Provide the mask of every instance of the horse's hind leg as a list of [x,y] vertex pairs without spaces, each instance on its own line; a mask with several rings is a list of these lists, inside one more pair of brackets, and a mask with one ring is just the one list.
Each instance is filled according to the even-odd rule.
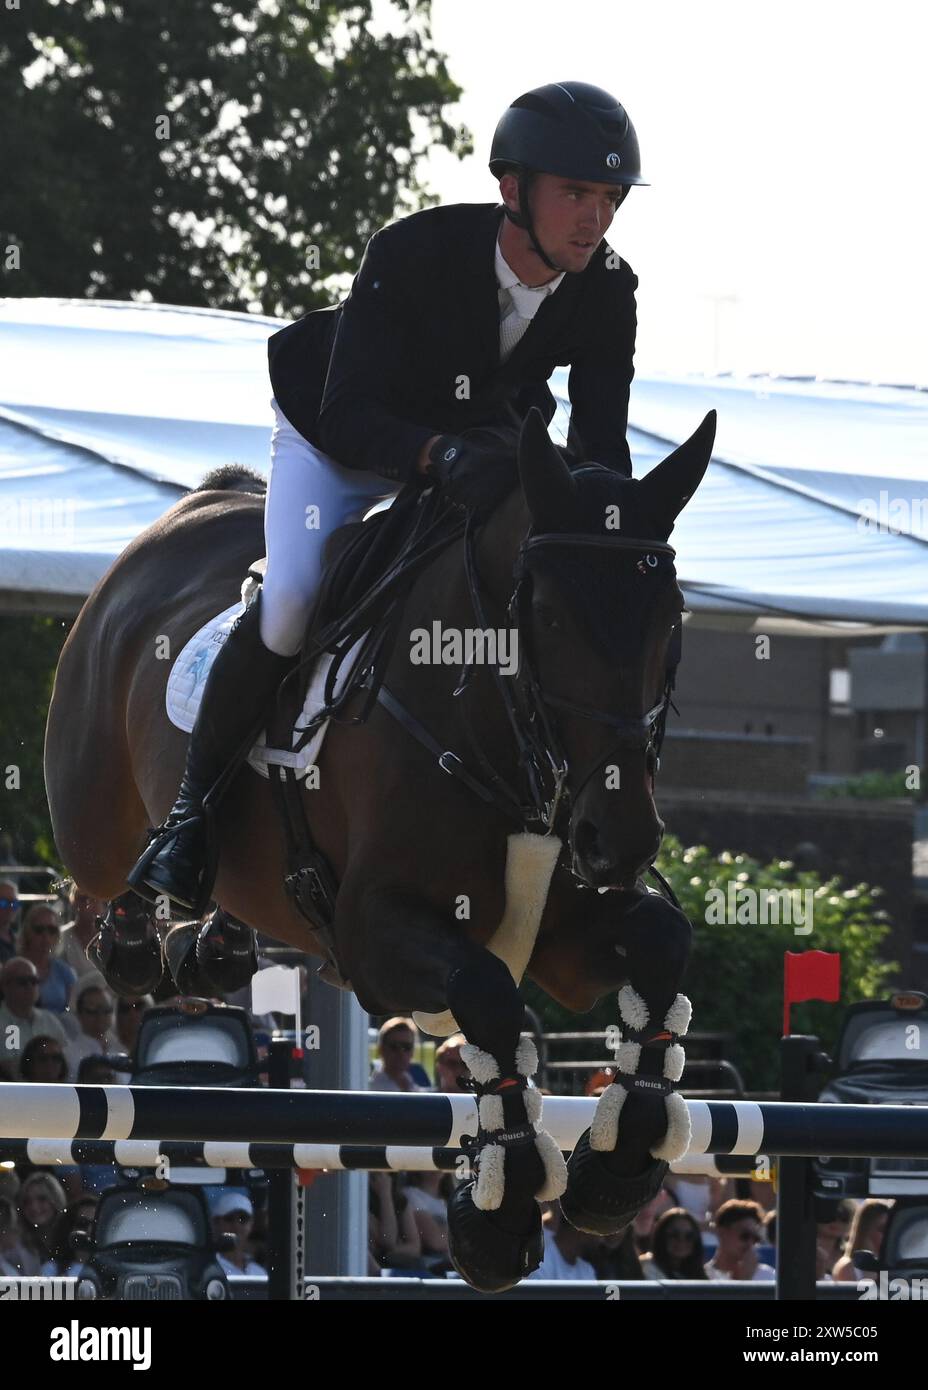
[[362,1005],[373,1012],[405,1010],[434,1013],[450,1009],[469,1042],[461,1051],[474,1079],[480,1115],[474,1178],[458,1189],[449,1207],[450,1254],[457,1270],[474,1288],[498,1292],[512,1286],[541,1263],[543,1247],[539,1202],[554,1199],[565,1189],[566,1177],[562,1156],[550,1136],[540,1129],[541,1095],[528,1084],[538,1064],[534,1044],[520,1036],[525,1009],[508,967],[482,947],[475,945],[423,904],[388,894],[365,896],[354,924],[362,926],[349,951],[340,951],[340,964],[350,977]]
[[691,928],[686,916],[661,896],[646,895],[618,926],[616,945],[624,959],[627,979],[618,994],[622,1036],[616,1057],[617,1075],[600,1098],[591,1128],[582,1136],[570,1158],[567,1189],[560,1201],[564,1216],[577,1228],[591,1233],[613,1235],[620,1233],[659,1189],[671,1162],[685,1153],[690,1141],[689,1115],[683,1098],[670,1088],[682,1076],[684,1056],[677,1039],[687,1032],[691,1010],[689,1000],[678,991],[689,955]]

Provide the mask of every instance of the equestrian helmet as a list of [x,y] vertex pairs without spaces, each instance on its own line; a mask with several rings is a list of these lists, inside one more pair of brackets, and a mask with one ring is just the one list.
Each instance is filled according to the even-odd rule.
[[488,168],[496,178],[513,169],[538,172],[624,187],[647,184],[641,175],[639,147],[635,129],[624,107],[605,90],[579,81],[543,85],[518,97],[504,113],[495,129]]

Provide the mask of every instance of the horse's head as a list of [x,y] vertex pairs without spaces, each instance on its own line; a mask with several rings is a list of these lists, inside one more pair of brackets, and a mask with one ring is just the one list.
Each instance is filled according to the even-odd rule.
[[522,498],[514,498],[494,519],[500,565],[514,564],[521,649],[520,680],[537,712],[535,722],[549,723],[553,741],[568,765],[569,835],[574,871],[591,886],[628,886],[654,859],[664,830],[653,800],[656,758],[653,739],[664,703],[668,658],[684,606],[667,540],[676,518],[699,484],[708,465],[715,434],[715,412],[710,412],[695,433],[644,478],[634,481],[593,463],[571,469],[548,435],[541,413],[532,411],[522,428],[518,459]]

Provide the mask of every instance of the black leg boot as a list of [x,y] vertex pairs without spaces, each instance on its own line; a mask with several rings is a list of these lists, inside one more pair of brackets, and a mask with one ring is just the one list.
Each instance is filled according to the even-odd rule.
[[[168,896],[172,903],[199,916],[204,912],[213,887],[216,854],[208,833],[207,818],[251,748],[264,723],[273,697],[297,658],[281,656],[269,650],[261,640],[259,626],[261,592],[234,624],[210,671],[188,747],[185,772],[175,804],[164,823],[129,874],[128,883],[144,897]],[[212,791],[207,810],[203,802]]]

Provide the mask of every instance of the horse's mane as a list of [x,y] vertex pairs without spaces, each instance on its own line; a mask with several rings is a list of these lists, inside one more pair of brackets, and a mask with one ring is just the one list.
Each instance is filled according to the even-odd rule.
[[197,492],[213,490],[230,491],[260,495],[265,495],[267,488],[266,480],[256,471],[236,463],[219,466],[209,471],[193,491]]

